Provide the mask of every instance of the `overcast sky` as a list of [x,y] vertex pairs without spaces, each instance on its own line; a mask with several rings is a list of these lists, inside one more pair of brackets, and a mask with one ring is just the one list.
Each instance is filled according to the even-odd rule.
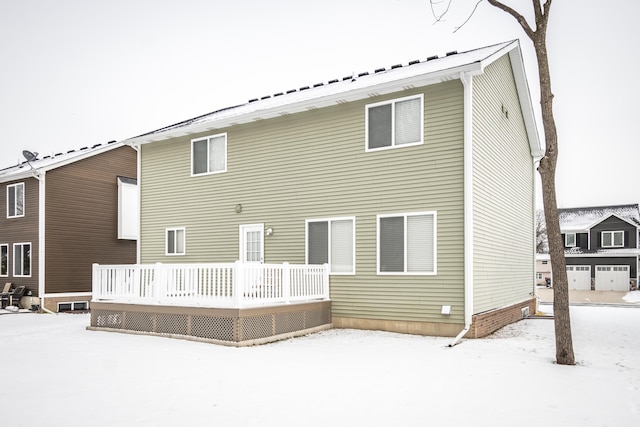
[[[535,110],[539,111],[537,71],[532,45],[512,18],[482,1],[472,19],[457,33],[452,32],[475,6],[477,0],[453,0],[448,19],[435,25],[428,0],[233,0],[107,0],[0,0],[0,131],[0,168],[21,162],[24,148],[45,155],[127,138],[218,109],[243,103],[250,99],[397,64],[457,50],[462,51],[517,38],[521,39]],[[639,1],[556,0],[553,4],[548,39],[560,150],[557,180],[558,205],[564,207],[640,203],[639,173],[640,143],[635,126],[640,117],[640,89],[634,77],[640,63]],[[532,16],[531,0],[509,0],[509,4]]]

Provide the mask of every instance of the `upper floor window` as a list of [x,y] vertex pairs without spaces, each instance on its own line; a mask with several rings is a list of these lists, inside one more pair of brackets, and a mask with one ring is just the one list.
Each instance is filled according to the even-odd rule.
[[423,140],[423,94],[420,95],[366,105],[366,151],[390,148],[409,145],[421,144]]
[[335,218],[337,219],[315,220],[307,220],[307,262],[310,264],[329,264],[331,274],[355,274],[355,245],[354,218]]
[[225,133],[192,140],[192,175],[198,175],[225,172],[227,165],[227,134]]
[[4,277],[8,276],[8,252],[9,248],[8,244],[1,244],[0,247],[0,276]]
[[16,277],[24,276],[23,277],[31,277],[31,243],[17,243],[13,245],[14,251],[13,260],[14,258],[14,268],[13,275]]
[[541,262],[542,265],[547,265],[548,263],[548,261],[546,260],[544,260],[542,261]]
[[565,236],[565,247],[575,247],[576,245],[576,233],[566,233]]
[[186,240],[185,237],[185,228],[177,228],[173,229],[166,229],[166,255],[184,255],[185,253]]
[[436,212],[387,215],[378,215],[378,273],[385,274],[436,274],[437,264]]
[[602,247],[624,247],[624,231],[603,231],[601,234]]
[[7,218],[20,217],[24,216],[24,183],[18,183],[18,184],[7,185]]

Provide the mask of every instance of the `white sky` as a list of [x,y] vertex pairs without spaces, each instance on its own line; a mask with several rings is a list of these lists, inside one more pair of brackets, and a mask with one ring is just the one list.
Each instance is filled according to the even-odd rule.
[[[250,99],[400,63],[457,50],[462,51],[517,38],[521,38],[534,105],[539,111],[537,71],[531,43],[511,17],[483,2],[470,22],[461,30],[453,34],[477,0],[454,0],[448,21],[435,25],[427,0],[325,0],[321,2],[298,0],[243,1],[167,0],[90,1],[80,0],[0,0],[0,168],[21,162],[24,148],[46,155],[133,136],[218,109],[243,103]],[[589,206],[640,202],[640,188],[636,182],[640,145],[633,125],[640,115],[640,89],[631,76],[640,64],[638,49],[640,2],[625,0],[557,0],[553,5],[548,40],[560,149],[557,182],[559,207]],[[511,0],[507,3],[528,12],[530,0]]]

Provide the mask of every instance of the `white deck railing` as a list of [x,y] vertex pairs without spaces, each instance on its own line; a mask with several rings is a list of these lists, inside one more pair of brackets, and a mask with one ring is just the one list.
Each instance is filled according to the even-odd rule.
[[235,308],[282,304],[312,300],[329,299],[329,277],[327,265],[304,265],[243,263],[195,264],[103,265],[93,264],[92,297],[94,301],[142,304],[193,306],[223,308]]

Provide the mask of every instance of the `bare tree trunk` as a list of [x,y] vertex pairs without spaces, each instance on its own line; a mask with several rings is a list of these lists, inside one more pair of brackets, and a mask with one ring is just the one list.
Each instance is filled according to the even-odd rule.
[[558,152],[557,132],[552,107],[553,98],[546,45],[546,32],[550,7],[553,0],[547,0],[543,7],[540,0],[532,0],[535,13],[536,31],[531,29],[523,16],[511,8],[495,0],[487,0],[491,5],[500,9],[514,17],[522,27],[527,35],[533,42],[537,59],[540,83],[541,107],[546,146],[545,156],[541,160],[538,170],[541,176],[545,218],[551,263],[553,272],[554,314],[556,345],[556,363],[566,365],[575,365],[571,331],[569,307],[568,286],[564,248],[559,223],[555,185],[555,176]]

